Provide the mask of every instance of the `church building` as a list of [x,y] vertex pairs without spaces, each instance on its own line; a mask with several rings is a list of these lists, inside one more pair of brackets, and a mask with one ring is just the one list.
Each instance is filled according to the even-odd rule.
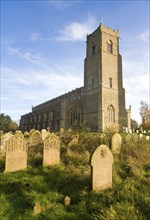
[[131,125],[131,121],[130,117],[132,108],[126,109],[125,104],[125,89],[123,88],[122,65],[122,58],[119,52],[119,35],[118,30],[114,30],[101,25],[92,33],[87,36],[86,47],[86,57],[84,61],[84,86],[53,99],[33,107],[31,112],[22,116],[20,122],[20,129],[24,131],[34,128],[39,130],[48,128],[52,131],[57,131],[61,128],[67,129],[69,128],[78,129],[82,129],[90,131],[105,131],[108,129],[122,130],[124,126],[130,129]]

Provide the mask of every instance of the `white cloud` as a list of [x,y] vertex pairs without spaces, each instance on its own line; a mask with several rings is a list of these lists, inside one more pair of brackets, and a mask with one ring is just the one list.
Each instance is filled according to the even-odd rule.
[[145,42],[148,43],[149,43],[150,39],[150,34],[148,30],[146,30],[143,32],[138,36],[139,38],[140,39]]
[[21,51],[21,49],[17,47],[18,48],[7,47],[7,50],[9,54],[14,56],[16,55],[23,60],[25,60],[33,64],[34,64],[42,66],[46,68],[47,67],[42,61],[41,63],[41,58],[42,54],[40,53],[32,53],[29,51]]
[[80,23],[76,21],[71,22],[64,26],[64,28],[59,31],[59,36],[57,38],[58,41],[72,41],[85,40],[87,34],[91,33],[95,28],[96,22],[96,18],[92,16],[90,14],[88,18],[85,22],[81,23]]
[[30,34],[30,40],[34,41],[38,40],[41,35],[40,33],[36,33],[34,32]]
[[64,9],[69,7],[75,3],[77,2],[74,1],[68,1],[58,0],[60,1],[56,0],[55,1],[53,0],[48,1],[54,6],[60,10],[64,10]]

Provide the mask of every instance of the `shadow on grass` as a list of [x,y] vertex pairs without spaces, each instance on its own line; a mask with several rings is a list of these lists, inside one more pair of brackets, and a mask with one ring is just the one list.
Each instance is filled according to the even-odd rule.
[[[19,219],[21,215],[24,220],[24,216],[28,216],[30,220],[31,219],[36,219],[33,215],[33,208],[36,202],[40,203],[42,206],[49,207],[54,207],[50,210],[54,212],[56,208],[57,210],[60,205],[60,210],[63,209],[64,217],[69,211],[74,220],[75,213],[71,214],[70,209],[66,210],[64,204],[64,197],[68,195],[71,199],[71,205],[78,206],[81,200],[81,194],[83,190],[89,191],[90,181],[90,175],[84,175],[78,170],[72,167],[67,168],[63,166],[59,166],[47,167],[44,168],[39,166],[39,167],[30,169],[25,171],[20,171],[12,173],[7,173],[2,176],[0,183],[0,194],[5,197],[5,204],[9,202],[9,206],[8,211],[5,207],[1,207],[2,213],[3,218],[5,215],[5,219]],[[51,204],[57,204],[56,207]],[[66,218],[69,219],[69,217]]]

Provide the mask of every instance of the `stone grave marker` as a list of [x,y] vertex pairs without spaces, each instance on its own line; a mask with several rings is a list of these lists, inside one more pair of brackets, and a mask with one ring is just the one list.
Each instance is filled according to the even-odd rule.
[[5,153],[6,151],[6,141],[7,141],[14,136],[9,132],[1,136],[0,150],[0,152]]
[[126,126],[125,130],[127,134],[128,132],[128,128]]
[[67,132],[70,133],[72,133],[72,129],[70,128],[68,128]]
[[34,130],[29,138],[29,146],[37,146],[41,144],[42,143],[42,139],[41,134],[38,130],[35,130],[35,132]]
[[139,135],[140,140],[141,139],[143,138],[143,134],[141,132]]
[[77,135],[73,135],[72,138],[72,139],[68,145],[70,148],[70,146],[78,144],[79,138],[79,134],[75,134]]
[[133,138],[131,134],[128,134],[125,139],[126,142],[128,142],[132,141],[132,137]]
[[70,207],[71,199],[71,198],[67,196],[65,196],[64,203],[64,205],[68,207],[69,205]]
[[16,135],[15,135],[9,139],[6,143],[6,155],[5,168],[5,172],[9,172],[21,170],[25,169],[27,166],[27,143],[25,139]]
[[133,133],[133,141],[137,143],[139,140],[139,136],[136,132],[134,135]]
[[59,133],[60,134],[64,134],[65,131],[64,128],[60,128]]
[[35,130],[33,127],[29,132],[30,136]]
[[43,157],[43,166],[46,166],[59,164],[60,160],[60,141],[58,136],[56,136],[53,132],[51,135],[44,140]]
[[23,133],[19,130],[16,130],[15,135],[16,136],[23,138],[24,138],[24,137]]
[[48,134],[49,133],[45,130],[47,129],[42,129],[41,133],[42,135],[42,139],[43,141],[47,138]]
[[112,187],[112,170],[113,156],[111,150],[105,145],[100,145],[94,152],[91,157],[91,162],[92,186],[92,190],[97,191],[97,190],[101,190]]
[[113,153],[119,153],[120,151],[121,146],[122,142],[122,138],[120,134],[116,133],[112,136],[111,145],[111,149]]

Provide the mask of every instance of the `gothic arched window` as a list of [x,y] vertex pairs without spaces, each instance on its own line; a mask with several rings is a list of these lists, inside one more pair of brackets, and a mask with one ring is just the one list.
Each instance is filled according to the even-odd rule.
[[107,43],[107,52],[112,53],[113,53],[113,44],[111,40],[108,40]]
[[79,126],[81,122],[81,109],[79,108],[71,108],[70,111],[70,121],[71,125],[78,125]]
[[115,109],[111,104],[108,108],[108,118],[110,123],[114,123],[115,121]]

